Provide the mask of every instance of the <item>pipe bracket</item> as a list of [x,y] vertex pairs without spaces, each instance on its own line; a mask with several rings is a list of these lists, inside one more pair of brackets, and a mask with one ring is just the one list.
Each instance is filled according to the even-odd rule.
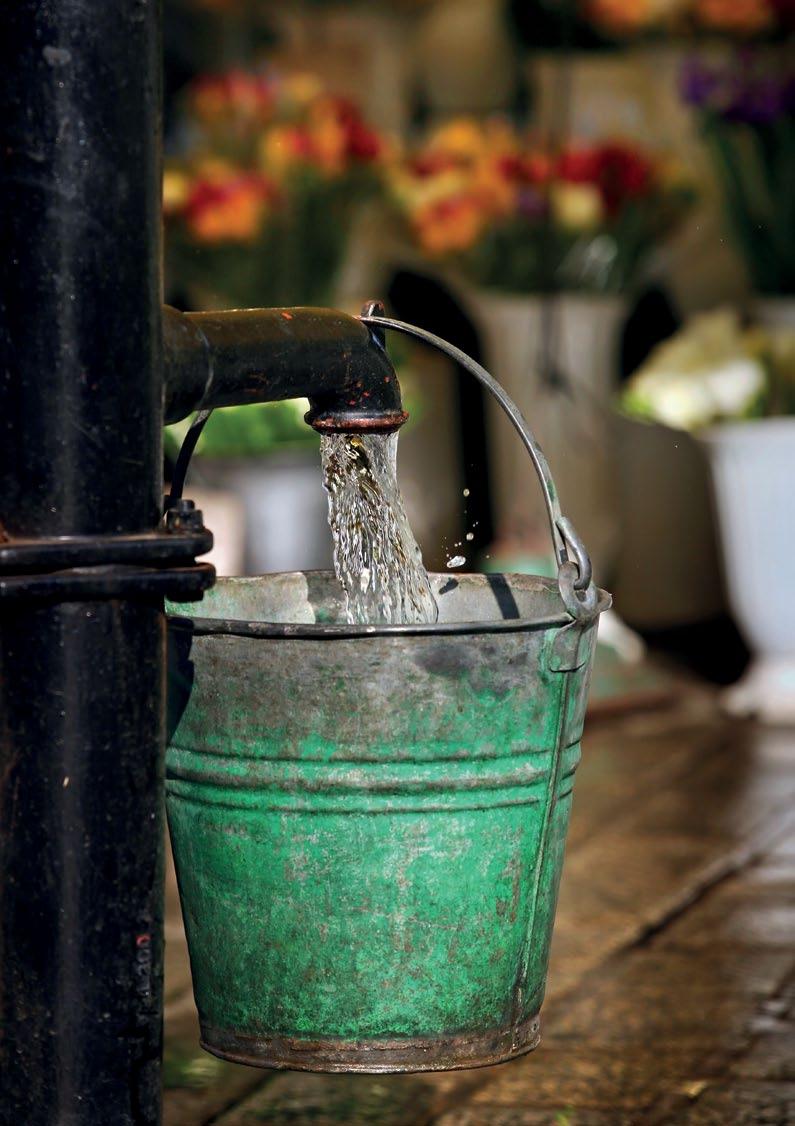
[[184,501],[182,511],[169,510],[163,527],[151,532],[138,534],[59,536],[50,538],[6,538],[0,542],[0,601],[23,599],[72,600],[102,599],[132,596],[164,596],[188,600],[198,599],[214,583],[215,571],[211,564],[195,562],[195,556],[206,553],[212,546],[212,535],[203,525],[200,513]]

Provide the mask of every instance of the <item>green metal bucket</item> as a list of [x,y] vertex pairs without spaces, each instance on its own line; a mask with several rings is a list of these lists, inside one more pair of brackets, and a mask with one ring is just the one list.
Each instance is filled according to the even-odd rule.
[[607,594],[594,594],[589,611],[578,616],[555,582],[529,576],[432,575],[441,620],[433,626],[346,626],[342,591],[331,573],[295,573],[221,580],[198,607],[173,607],[169,625],[171,737],[167,758],[167,807],[204,1046],[219,1056],[248,1064],[328,1071],[388,1072],[490,1065],[528,1051],[539,1041],[539,1019],[598,615],[610,603]]

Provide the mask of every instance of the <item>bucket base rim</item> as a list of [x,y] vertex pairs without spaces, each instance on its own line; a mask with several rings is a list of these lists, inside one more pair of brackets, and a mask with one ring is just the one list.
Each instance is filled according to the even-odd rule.
[[355,1041],[334,1038],[307,1040],[278,1036],[250,1036],[202,1025],[200,1043],[202,1048],[217,1057],[231,1062],[260,1068],[331,1073],[359,1073],[376,1074],[455,1070],[485,1067],[505,1062],[532,1051],[540,1043],[540,1016],[536,1014],[510,1029],[495,1029],[480,1035],[465,1034],[449,1036]]

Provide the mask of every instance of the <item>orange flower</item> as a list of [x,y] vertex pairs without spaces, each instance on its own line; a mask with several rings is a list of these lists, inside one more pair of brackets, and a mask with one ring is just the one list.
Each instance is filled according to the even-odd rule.
[[311,134],[313,155],[320,170],[329,175],[338,175],[345,169],[347,154],[347,132],[338,108],[331,100],[319,99],[310,110],[309,129]]
[[209,125],[222,124],[230,120],[249,123],[263,122],[272,116],[275,99],[274,87],[267,78],[236,69],[225,74],[203,76],[193,83],[190,90],[190,97],[193,110],[199,119]]
[[519,182],[517,178],[506,173],[507,167],[503,159],[480,161],[472,171],[472,191],[480,200],[484,210],[494,216],[508,215],[515,209]]
[[476,199],[466,195],[455,197],[441,200],[425,208],[414,217],[414,229],[421,247],[428,254],[434,256],[469,250],[481,235],[484,225],[484,215]]
[[191,235],[199,242],[214,244],[225,242],[252,242],[261,230],[274,194],[270,183],[258,174],[242,172],[225,179],[199,179],[192,187],[185,206],[186,226]]
[[428,147],[431,152],[445,154],[461,162],[471,161],[481,155],[484,149],[484,136],[482,126],[472,118],[455,119],[436,129],[429,139]]
[[648,26],[651,19],[650,5],[648,0],[589,0],[586,4],[586,16],[594,23],[611,33],[621,35],[630,35]]
[[775,23],[775,12],[769,0],[696,0],[696,17],[702,25],[711,29],[742,34],[753,34],[769,30]]

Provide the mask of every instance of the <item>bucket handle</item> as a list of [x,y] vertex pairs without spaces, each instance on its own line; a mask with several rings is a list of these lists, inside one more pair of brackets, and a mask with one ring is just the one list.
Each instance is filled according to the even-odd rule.
[[497,380],[481,365],[456,346],[428,331],[412,324],[381,315],[362,315],[359,320],[383,334],[383,330],[388,329],[413,337],[444,353],[476,378],[493,396],[506,414],[519,435],[531,459],[543,493],[558,569],[558,582],[561,595],[567,610],[575,619],[586,620],[596,616],[598,595],[592,580],[591,562],[584,545],[570,520],[562,514],[555,485],[548,462],[529,425],[516,404]]
[[[519,435],[531,459],[543,493],[558,567],[558,587],[566,609],[575,620],[588,621],[597,615],[598,593],[593,583],[590,558],[571,521],[562,514],[553,478],[545,456],[520,410],[501,385],[478,363],[454,345],[420,327],[385,316],[373,315],[368,312],[359,319],[373,330],[379,344],[385,347],[384,330],[389,329],[417,339],[444,353],[476,378],[492,394],[506,414]],[[185,436],[176,461],[166,508],[175,507],[181,498],[189,463],[203,429],[211,414],[211,409],[197,412]],[[381,305],[373,302],[365,306],[367,310],[381,309]]]

